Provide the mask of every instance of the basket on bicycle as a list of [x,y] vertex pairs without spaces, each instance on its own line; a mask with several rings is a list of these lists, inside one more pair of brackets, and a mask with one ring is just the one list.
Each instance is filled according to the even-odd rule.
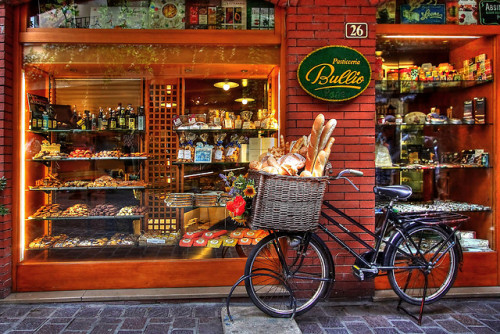
[[328,181],[328,177],[307,177],[285,176],[267,173],[262,171],[250,170],[247,177],[254,180],[257,192],[252,204],[252,211],[249,220],[250,226],[255,229],[266,229],[296,231],[307,231],[317,229],[323,199]]

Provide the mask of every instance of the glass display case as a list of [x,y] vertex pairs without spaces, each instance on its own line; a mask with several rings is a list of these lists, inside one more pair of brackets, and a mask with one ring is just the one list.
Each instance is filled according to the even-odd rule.
[[[397,25],[393,27],[394,34],[380,34],[377,39],[376,80],[376,185],[404,184],[412,187],[413,195],[408,201],[398,203],[395,208],[401,212],[440,211],[462,212],[472,218],[461,227],[461,242],[465,256],[465,265],[469,266],[479,259],[496,268],[496,234],[494,208],[494,169],[492,156],[495,148],[494,142],[495,98],[492,67],[494,46],[493,37],[483,36],[433,36],[428,27],[416,28],[417,36],[409,37],[397,33]],[[475,282],[465,274],[459,275],[458,285],[488,285],[496,280],[496,269]],[[376,214],[380,213],[383,198],[377,198]],[[378,31],[390,31],[382,25]]]

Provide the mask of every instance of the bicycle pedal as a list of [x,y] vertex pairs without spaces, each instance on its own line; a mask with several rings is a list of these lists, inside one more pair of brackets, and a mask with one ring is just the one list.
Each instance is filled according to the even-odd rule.
[[378,272],[378,268],[362,268],[355,264],[355,265],[352,266],[353,274],[357,277],[362,281],[363,281],[368,278],[368,279],[377,276]]

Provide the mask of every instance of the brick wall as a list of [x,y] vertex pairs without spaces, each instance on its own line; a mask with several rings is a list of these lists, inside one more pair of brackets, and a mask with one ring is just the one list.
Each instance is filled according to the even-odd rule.
[[[12,198],[12,172],[13,168],[12,161],[13,129],[12,104],[13,98],[12,85],[13,87],[12,56],[12,24],[13,13],[11,7],[5,4],[0,4],[0,177],[5,176],[8,181],[8,186],[4,191],[0,193],[0,203],[5,205],[11,210]],[[12,225],[11,214],[0,218],[0,298],[6,297],[10,292],[12,284],[11,270],[12,266],[12,257],[11,253],[12,245]]]
[[[300,86],[296,77],[296,70],[302,59],[313,50],[328,45],[342,45],[351,47],[361,52],[373,65],[375,54],[375,19],[376,7],[370,4],[369,0],[352,1],[346,0],[300,0],[297,5],[288,7],[286,20],[288,73],[287,73],[286,132],[289,140],[295,139],[300,135],[309,135],[313,121],[317,114],[323,113],[327,119],[334,118],[339,122],[334,132],[335,142],[331,159],[335,171],[347,168],[363,170],[365,177],[355,179],[355,183],[360,186],[360,192],[356,192],[350,185],[340,182],[330,185],[327,199],[334,201],[336,206],[345,210],[348,214],[361,221],[368,227],[374,225],[374,197],[372,190],[374,183],[374,130],[375,108],[374,86],[372,82],[366,91],[356,98],[348,101],[335,103],[322,101],[309,96]],[[332,297],[366,296],[372,294],[372,282],[362,283],[352,275],[351,267],[354,261],[354,257],[341,249],[331,239],[326,243],[332,249],[336,265],[336,282]],[[368,39],[344,39],[344,27],[346,22],[367,22],[370,28]]]

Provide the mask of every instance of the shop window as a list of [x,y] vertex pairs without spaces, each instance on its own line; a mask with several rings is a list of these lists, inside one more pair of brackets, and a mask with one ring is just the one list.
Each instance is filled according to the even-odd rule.
[[125,1],[80,0],[65,2],[53,0],[43,0],[31,3],[29,26],[33,28],[73,28],[96,29],[113,29],[117,28],[130,29],[182,29],[265,30],[274,30],[274,4],[264,0],[175,0]]
[[[277,49],[272,47],[183,47],[103,45],[65,45],[45,44],[25,46],[23,68],[24,95],[23,136],[25,155],[23,161],[24,207],[21,225],[21,254],[25,261],[41,262],[128,259],[186,259],[233,258],[244,256],[261,232],[240,225],[229,217],[225,204],[230,198],[227,187],[220,175],[245,174],[251,154],[261,154],[263,143],[274,142],[278,127],[277,82],[279,73]],[[252,152],[253,144],[259,152]]]

